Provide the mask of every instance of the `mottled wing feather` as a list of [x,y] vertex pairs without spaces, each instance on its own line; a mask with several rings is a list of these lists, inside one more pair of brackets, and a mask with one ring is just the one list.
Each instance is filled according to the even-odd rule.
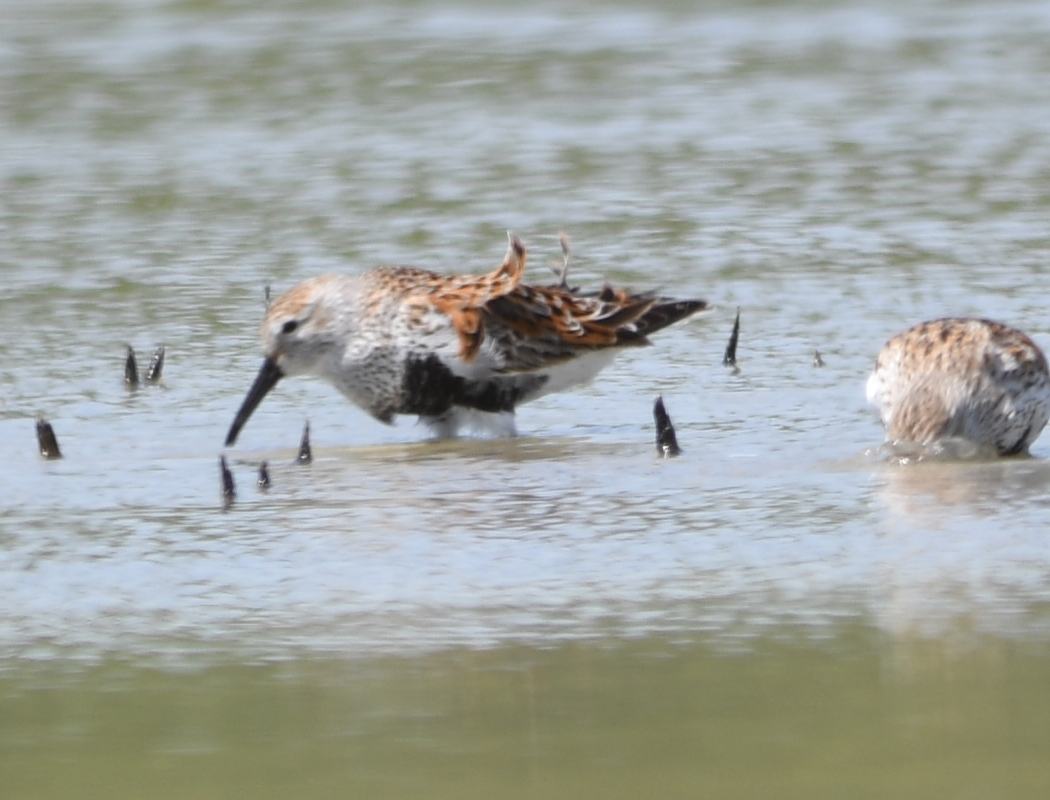
[[534,370],[566,361],[584,351],[616,346],[649,344],[646,335],[707,306],[705,301],[671,301],[649,293],[639,294],[609,287],[594,295],[579,295],[558,287],[531,287],[521,283],[528,254],[520,240],[513,237],[502,265],[492,272],[478,277],[469,275],[448,277],[416,270],[411,271],[412,294],[448,317],[459,340],[459,356],[465,364],[473,364],[488,337],[498,370],[505,373]]
[[487,318],[528,338],[554,337],[573,347],[601,347],[616,344],[618,330],[631,324],[645,313],[655,301],[651,298],[633,298],[625,305],[607,302],[599,299],[575,296],[553,288],[520,286],[513,291],[488,303],[485,308]]
[[637,322],[635,326],[639,335],[646,336],[707,308],[708,304],[705,300],[676,300],[665,298],[657,298],[655,302]]
[[519,284],[524,273],[526,258],[526,250],[520,240],[514,237],[511,241],[503,263],[493,272],[480,276],[458,276],[434,281],[428,293],[428,299],[436,308],[449,316],[460,340],[460,357],[467,363],[472,363],[479,353],[484,334],[482,326],[482,310],[486,304],[514,290]]
[[647,335],[706,307],[705,300],[672,301],[646,294],[633,295],[623,290],[608,290],[597,296],[578,296],[550,287],[519,286],[512,292],[489,303],[485,308],[484,323],[485,335],[494,339],[494,346],[502,357],[502,372],[534,370],[565,362],[585,352],[617,346],[643,346],[649,344]]

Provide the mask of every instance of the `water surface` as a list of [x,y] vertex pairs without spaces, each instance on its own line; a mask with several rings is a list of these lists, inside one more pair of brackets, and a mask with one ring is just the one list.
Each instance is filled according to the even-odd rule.
[[[1050,449],[1044,436],[1029,459],[902,466],[865,455],[883,436],[862,390],[880,343],[921,318],[972,313],[1016,324],[1050,347],[1045,301],[1050,200],[1050,12],[1041,2],[660,4],[641,10],[600,2],[532,6],[423,2],[371,7],[318,2],[299,5],[129,1],[89,4],[9,3],[0,40],[0,439],[0,766],[17,797],[77,795],[78,779],[130,795],[316,794],[485,795],[578,793],[755,796],[1046,795],[1045,730]],[[410,419],[382,427],[319,382],[285,380],[259,409],[228,456],[239,486],[236,504],[222,512],[217,461],[226,430],[257,369],[264,286],[280,291],[317,272],[404,263],[451,271],[488,271],[501,259],[509,228],[530,246],[529,277],[546,283],[562,230],[573,239],[572,282],[595,288],[605,280],[710,300],[714,309],[621,356],[592,386],[521,408],[518,440],[432,443]],[[162,341],[168,348],[164,385],[129,391],[122,383],[125,345],[147,356]],[[670,462],[656,458],[650,405],[662,392],[686,454]],[[41,413],[53,422],[66,458],[48,463],[36,456],[33,420]],[[743,318],[738,370],[720,364],[736,308]],[[305,419],[313,428],[314,464],[291,464]],[[259,461],[269,460],[275,486],[262,494],[252,484]]]

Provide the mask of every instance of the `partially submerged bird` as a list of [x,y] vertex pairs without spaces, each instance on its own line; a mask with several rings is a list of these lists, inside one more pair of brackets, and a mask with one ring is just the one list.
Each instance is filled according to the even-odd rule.
[[1038,346],[1023,332],[996,322],[970,318],[946,318],[922,323],[889,340],[878,355],[874,371],[867,382],[867,400],[878,408],[889,440],[928,444],[951,436],[993,448],[1001,455],[1025,454],[1050,419],[1050,375],[1046,358]]
[[291,375],[314,375],[327,381],[378,420],[390,424],[397,414],[417,414],[439,438],[455,436],[463,427],[481,427],[503,435],[514,435],[513,412],[519,404],[590,381],[622,347],[648,345],[648,335],[708,306],[704,300],[676,300],[607,287],[594,295],[576,294],[561,287],[533,287],[522,284],[527,252],[519,239],[512,237],[503,263],[489,274],[446,276],[420,269],[386,266],[355,276],[329,274],[306,280],[276,299],[268,309],[261,329],[265,360],[230,428],[225,443],[231,446],[259,403],[281,378]]

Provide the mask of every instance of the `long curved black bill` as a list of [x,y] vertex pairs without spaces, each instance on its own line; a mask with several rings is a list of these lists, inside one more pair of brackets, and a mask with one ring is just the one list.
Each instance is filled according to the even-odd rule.
[[284,375],[278,365],[271,358],[266,358],[255,380],[237,414],[230,428],[225,441],[226,447],[234,444],[242,428],[256,408],[267,394]]

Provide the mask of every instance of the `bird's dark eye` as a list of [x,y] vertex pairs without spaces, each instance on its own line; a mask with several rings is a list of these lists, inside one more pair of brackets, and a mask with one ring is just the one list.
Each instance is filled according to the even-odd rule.
[[293,320],[286,321],[282,327],[282,331],[284,334],[288,334],[292,333],[298,328],[299,322],[293,319]]

